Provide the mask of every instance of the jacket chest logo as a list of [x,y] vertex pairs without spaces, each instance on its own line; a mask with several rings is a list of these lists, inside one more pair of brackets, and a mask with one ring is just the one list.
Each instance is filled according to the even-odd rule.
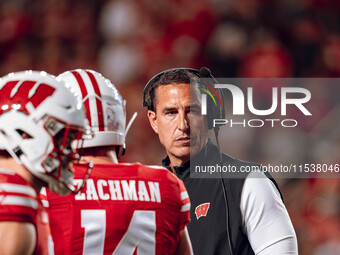
[[210,203],[205,203],[198,205],[195,209],[195,213],[197,220],[201,217],[204,216],[206,216],[209,208],[210,207]]

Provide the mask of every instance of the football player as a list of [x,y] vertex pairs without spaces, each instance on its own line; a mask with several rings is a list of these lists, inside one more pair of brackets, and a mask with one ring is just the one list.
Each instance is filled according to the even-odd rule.
[[85,112],[80,100],[65,85],[63,81],[57,81],[55,77],[44,72],[30,71],[25,71],[10,74],[0,79],[0,254],[49,254],[53,254],[53,247],[49,247],[51,239],[47,218],[38,195],[42,186],[47,186],[52,191],[63,195],[68,194],[71,190],[76,191],[72,185],[73,173],[69,166],[77,156],[70,144],[76,140],[80,140],[85,129]]
[[[56,254],[94,254],[98,255],[107,254],[123,255],[130,254],[148,255],[157,254],[192,254],[191,244],[187,233],[186,226],[189,221],[190,203],[188,195],[182,182],[175,175],[163,168],[147,166],[136,163],[128,164],[118,163],[118,159],[125,153],[126,120],[125,101],[112,83],[97,72],[89,70],[73,70],[57,76],[82,96],[87,118],[95,137],[88,141],[84,141],[83,148],[83,157],[95,163],[91,175],[82,191],[76,195],[64,197],[56,196],[47,191],[48,209],[50,223]],[[79,176],[83,176],[85,168],[78,164],[75,168],[75,183],[79,183]]]

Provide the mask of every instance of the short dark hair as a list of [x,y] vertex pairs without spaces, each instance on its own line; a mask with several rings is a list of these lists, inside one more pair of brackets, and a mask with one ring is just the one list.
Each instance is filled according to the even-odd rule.
[[172,84],[177,84],[181,83],[190,84],[191,79],[197,80],[197,83],[199,78],[196,74],[191,71],[187,69],[171,69],[167,71],[166,71],[156,78],[150,87],[149,92],[149,98],[150,110],[155,111],[155,104],[154,106],[156,90],[159,86],[162,86]]

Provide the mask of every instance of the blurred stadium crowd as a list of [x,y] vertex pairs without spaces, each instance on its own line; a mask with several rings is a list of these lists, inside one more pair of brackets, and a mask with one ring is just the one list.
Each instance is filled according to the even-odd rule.
[[[148,164],[159,164],[165,154],[147,121],[146,110],[141,107],[142,90],[147,80],[160,71],[173,67],[194,67],[208,66],[216,77],[284,78],[289,77],[340,77],[340,2],[336,0],[167,0],[160,1],[150,0],[85,0],[1,0],[0,5],[0,75],[28,69],[44,70],[55,75],[74,68],[87,68],[99,71],[112,80],[127,101],[128,119],[136,110],[139,114],[127,137],[127,155],[123,161],[138,161]],[[220,142],[224,151],[235,157],[262,163],[282,164],[323,163],[332,164],[340,162],[340,99],[340,84],[332,87],[314,86],[307,87],[313,95],[312,119],[299,118],[299,127],[287,130],[282,128],[234,128],[221,132]],[[340,179],[290,179],[278,178],[285,198],[285,203],[297,233],[301,255],[340,254]],[[257,88],[261,100],[271,102],[271,95],[266,94],[265,88]]]

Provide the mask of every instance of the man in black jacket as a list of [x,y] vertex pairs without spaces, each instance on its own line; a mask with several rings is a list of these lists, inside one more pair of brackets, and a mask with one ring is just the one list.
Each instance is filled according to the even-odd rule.
[[[162,72],[151,79],[144,90],[143,105],[148,107],[148,118],[153,129],[158,135],[161,143],[165,148],[167,156],[162,162],[164,166],[176,174],[184,183],[188,191],[191,201],[191,222],[188,226],[189,234],[192,242],[194,253],[203,255],[218,254],[246,255],[251,254],[270,255],[298,254],[296,236],[276,183],[269,175],[258,171],[250,173],[240,171],[241,167],[248,166],[253,169],[260,168],[255,164],[238,160],[220,152],[218,148],[211,139],[207,139],[208,124],[205,116],[201,115],[201,97],[200,90],[196,88],[202,83],[201,78],[202,74],[198,70],[183,68],[176,68]],[[230,178],[236,176],[221,175],[214,178],[199,178],[205,176],[197,172],[197,167],[218,166],[232,167],[238,171],[237,178]],[[149,97],[145,100],[146,93],[149,92]],[[195,93],[191,94],[194,85]],[[193,83],[190,86],[190,79]]]

